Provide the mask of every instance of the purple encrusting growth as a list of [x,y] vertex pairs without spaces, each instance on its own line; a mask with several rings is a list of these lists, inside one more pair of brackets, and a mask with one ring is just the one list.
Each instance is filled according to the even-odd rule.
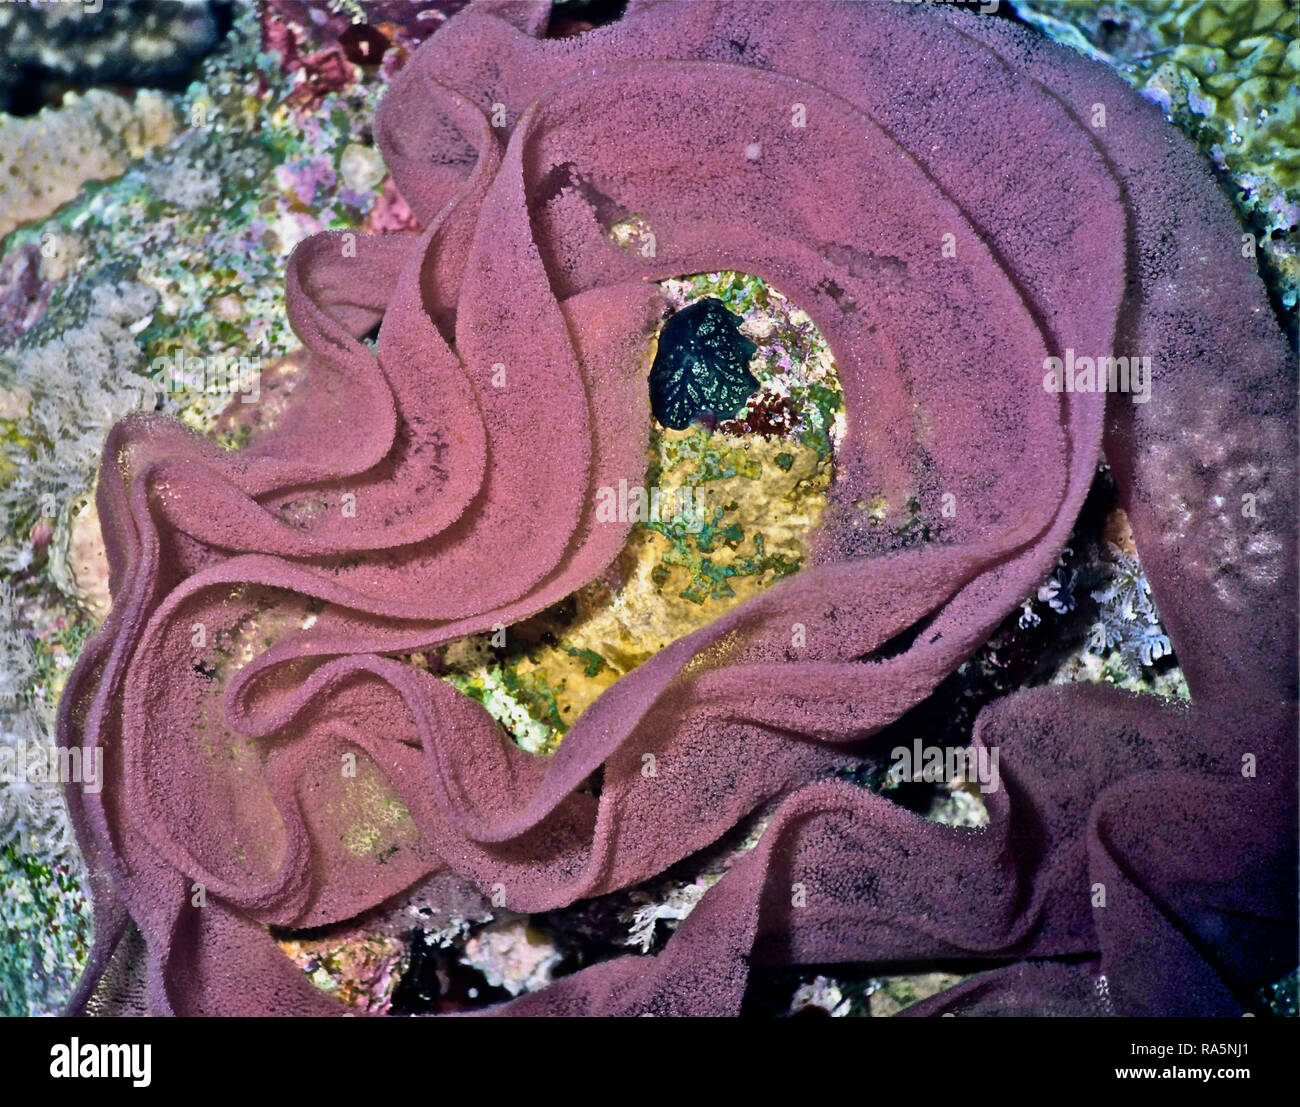
[[[423,232],[375,237],[322,233],[299,247],[287,273],[290,317],[312,361],[281,423],[234,455],[157,416],[124,420],[107,443],[98,499],[112,568],[113,611],[68,682],[60,739],[106,751],[104,791],[68,795],[96,891],[97,941],[77,1005],[85,1002],[131,921],[148,947],[149,1006],[159,1014],[337,1013],[347,1009],[312,987],[267,931],[351,920],[434,874],[465,879],[515,912],[542,912],[651,878],[767,804],[776,812],[761,839],[706,895],[660,953],[601,962],[493,1010],[511,1014],[726,1014],[738,1011],[750,963],[1006,961],[909,1011],[1238,1014],[1253,989],[1290,968],[1295,938],[1295,432],[1292,364],[1230,210],[1191,147],[1109,72],[1000,21],[893,4],[631,3],[623,21],[572,39],[546,40],[547,4],[486,0],[454,17],[411,57],[379,111],[376,136]],[[628,527],[595,522],[595,489],[643,477],[650,415],[642,355],[663,311],[654,280],[725,268],[762,276],[808,310],[836,353],[848,415],[831,502],[808,567],[624,675],[577,722],[549,760],[513,747],[478,703],[392,656],[527,618],[594,577],[619,553]],[[1091,481],[1104,440],[1158,605],[1192,691],[1190,706],[1093,686],[1041,688],[999,700],[979,717],[974,741],[1000,750],[1002,785],[983,829],[938,826],[828,773],[929,694],[1052,570]],[[1042,388],[1043,359],[1065,350],[1134,350],[1153,359],[1150,402]],[[943,542],[891,551],[851,505],[878,494],[917,505]],[[618,248],[606,231],[635,213],[656,235],[653,256]],[[1108,106],[1104,130],[1087,123],[1096,102]]]

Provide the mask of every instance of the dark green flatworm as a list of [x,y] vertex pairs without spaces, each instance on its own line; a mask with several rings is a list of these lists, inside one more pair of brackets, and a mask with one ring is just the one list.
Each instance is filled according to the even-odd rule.
[[702,414],[711,413],[719,419],[731,419],[742,411],[747,400],[760,385],[747,366],[757,346],[738,331],[741,320],[715,298],[705,298],[685,307],[670,318],[660,333],[657,352],[648,379],[654,416],[666,428],[685,429]]

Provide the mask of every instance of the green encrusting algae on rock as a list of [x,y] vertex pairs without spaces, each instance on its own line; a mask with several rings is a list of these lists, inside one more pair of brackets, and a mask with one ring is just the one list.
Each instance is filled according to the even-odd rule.
[[1114,68],[1125,80],[1161,107],[1167,117],[1196,141],[1230,180],[1229,191],[1255,237],[1255,246],[1264,260],[1264,274],[1294,327],[1300,276],[1300,243],[1296,226],[1300,216],[1300,10],[1288,0],[1060,0],[1012,0],[1017,14],[1050,36]]

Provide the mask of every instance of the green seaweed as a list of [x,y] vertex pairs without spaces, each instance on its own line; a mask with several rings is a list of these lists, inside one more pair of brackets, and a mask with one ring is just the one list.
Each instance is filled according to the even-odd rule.
[[593,677],[597,675],[607,667],[607,663],[600,655],[589,649],[581,649],[562,643],[561,648],[570,655],[584,661],[584,676]]

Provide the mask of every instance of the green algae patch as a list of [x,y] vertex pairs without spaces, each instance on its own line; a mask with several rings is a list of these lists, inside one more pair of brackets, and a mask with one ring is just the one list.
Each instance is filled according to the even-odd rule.
[[1228,189],[1254,237],[1267,279],[1294,323],[1300,274],[1300,242],[1297,238],[1300,215],[1300,69],[1300,10],[1286,0],[1116,0],[1102,5],[1089,0],[1017,0],[1017,13],[1048,35],[1108,65],[1163,110],[1167,118],[1194,139],[1231,182]]

